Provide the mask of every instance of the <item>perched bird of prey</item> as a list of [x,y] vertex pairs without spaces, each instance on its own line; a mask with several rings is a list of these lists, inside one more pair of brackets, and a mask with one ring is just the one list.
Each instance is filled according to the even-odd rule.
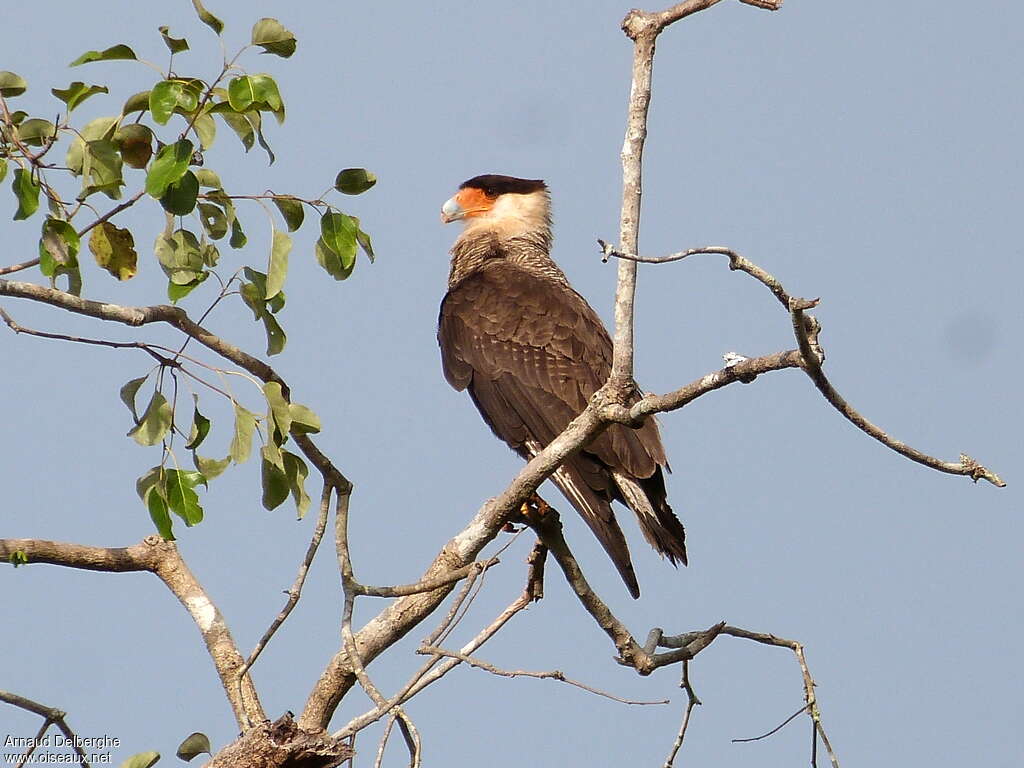
[[[466,181],[442,207],[442,222],[463,221],[464,229],[452,248],[448,290],[440,308],[438,335],[445,378],[458,391],[466,389],[491,430],[527,461],[545,447],[586,407],[591,396],[610,376],[613,343],[597,314],[574,289],[549,254],[552,240],[549,193],[544,181],[485,174]],[[561,466],[551,478],[584,519],[611,558],[634,599],[640,594],[626,541],[611,509],[611,501],[621,501],[634,511],[642,533],[653,548],[675,564],[686,561],[684,528],[667,503],[663,472],[668,466],[656,422],[651,418],[638,430],[615,424]]]

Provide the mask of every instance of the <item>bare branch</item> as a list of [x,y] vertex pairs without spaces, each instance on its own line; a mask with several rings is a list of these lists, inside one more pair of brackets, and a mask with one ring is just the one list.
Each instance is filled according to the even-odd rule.
[[[371,710],[352,720],[332,736],[339,739],[355,733],[388,714],[390,710],[415,696],[426,687],[440,679],[462,662],[458,659],[448,659],[430,670],[439,657],[435,654],[427,663],[426,669],[418,671],[403,688],[387,702],[387,706]],[[536,574],[535,565],[531,563],[527,586],[521,595],[508,606],[486,627],[458,651],[463,654],[472,654],[498,632],[515,615],[529,606],[532,601],[532,591],[529,584]],[[429,641],[434,642],[435,638]]]
[[353,592],[357,595],[391,598],[408,596],[433,591],[439,588],[459,581],[470,576],[473,571],[477,574],[484,572],[501,561],[496,556],[486,560],[473,562],[468,565],[433,579],[417,582],[413,584],[393,586],[368,586],[356,583],[352,585]]
[[246,675],[241,696],[237,684],[238,671],[244,663],[222,615],[183,560],[174,543],[151,534],[139,544],[126,548],[107,548],[33,539],[0,539],[0,558],[8,560],[17,553],[29,563],[45,563],[89,570],[112,572],[148,571],[155,574],[186,608],[199,629],[240,728],[245,728],[247,723],[266,719],[250,678]]
[[743,738],[739,738],[731,739],[732,743],[745,743],[763,740],[771,736],[780,731],[797,717],[807,711],[808,705],[805,704],[776,727],[765,733],[755,737]]
[[[620,223],[620,245],[626,253],[637,253],[642,193],[642,156],[647,133],[647,118],[651,95],[652,68],[657,36],[669,25],[687,16],[715,5],[720,0],[689,0],[660,12],[650,14],[633,8],[627,15],[620,26],[634,44],[631,85],[629,98],[627,123],[621,155],[623,178],[623,190]],[[622,259],[619,263],[616,295],[614,349],[611,382],[618,387],[628,386],[633,377],[633,311],[636,283],[636,263]],[[750,4],[773,9],[781,5],[781,0],[743,0]]]
[[[664,768],[672,768],[676,756],[683,743],[694,707],[702,704],[691,685],[689,678],[689,660],[683,660],[680,687],[684,688],[687,695],[687,703],[681,725],[669,754],[664,764]],[[651,630],[659,633],[661,630]]]
[[723,255],[729,257],[729,270],[745,272],[769,288],[784,307],[788,310],[790,297],[776,278],[732,249],[722,246],[704,246],[678,252],[662,257],[641,257],[632,252],[624,252],[615,248],[602,240],[598,239],[603,261],[607,261],[610,257],[642,263],[661,264],[674,262],[696,255]]
[[[976,482],[982,478],[999,487],[1005,487],[1005,482],[996,474],[966,454],[961,454],[959,462],[946,462],[923,453],[892,437],[864,417],[846,401],[831,384],[822,369],[824,354],[818,343],[819,323],[814,317],[804,312],[817,305],[817,300],[808,300],[790,296],[777,278],[731,249],[723,246],[709,246],[691,249],[656,258],[639,257],[635,253],[618,250],[602,240],[598,240],[604,260],[610,257],[628,261],[659,264],[678,261],[693,255],[714,254],[728,256],[730,269],[745,272],[769,288],[791,316],[794,333],[800,348],[800,365],[826,399],[836,410],[859,429],[891,449],[916,462],[945,473],[967,476]],[[635,423],[654,402],[644,405],[652,396],[648,396],[626,411],[613,408],[604,415],[622,423]],[[658,401],[657,410],[671,410],[672,406],[663,398]],[[675,396],[679,407],[689,401]]]
[[279,628],[287,619],[299,601],[307,574],[324,535],[330,508],[330,498],[333,486],[325,484],[323,489],[319,514],[311,540],[292,587],[287,591],[288,597],[285,605],[257,643],[237,674],[237,682],[240,697],[242,683],[247,677],[247,673]]
[[668,704],[669,700],[646,701],[625,699],[593,687],[579,681],[567,677],[559,670],[540,672],[521,670],[505,670],[470,655],[448,650],[435,646],[422,646],[416,652],[422,654],[432,654],[457,659],[476,668],[482,669],[497,676],[513,678],[518,677],[529,677],[539,679],[553,679],[577,687],[594,694],[628,705],[661,705]]
[[72,743],[80,765],[89,768],[90,765],[75,733],[66,723],[66,712],[52,707],[47,706],[10,692],[0,690],[0,700],[19,708],[39,715],[44,721],[35,737],[16,763],[17,768],[21,768],[31,757],[35,750],[42,742],[44,736],[50,725],[56,725],[65,737]]
[[[833,768],[839,768],[839,763],[822,724],[815,692],[815,683],[809,671],[802,644],[796,641],[789,640],[768,634],[753,632],[749,630],[727,625],[722,630],[721,634],[728,635],[772,646],[787,648],[793,651],[798,661],[803,679],[805,706],[801,711],[807,711],[813,723],[815,733],[825,746]],[[816,751],[816,738],[811,751]]]
[[567,581],[585,608],[601,628],[612,640],[618,652],[621,663],[632,666],[643,675],[649,674],[654,668],[651,658],[639,645],[630,633],[589,585],[564,538],[558,513],[550,506],[545,514],[531,517],[529,521],[540,539],[561,568]]
[[832,386],[821,368],[821,354],[815,351],[818,323],[812,316],[805,316],[802,307],[792,306],[791,310],[794,332],[800,345],[805,371],[828,402],[856,427],[891,449],[916,462],[945,473],[968,476],[976,482],[982,478],[999,487],[1006,487],[1000,477],[965,454],[961,454],[959,462],[945,462],[925,454],[892,437],[861,415]]

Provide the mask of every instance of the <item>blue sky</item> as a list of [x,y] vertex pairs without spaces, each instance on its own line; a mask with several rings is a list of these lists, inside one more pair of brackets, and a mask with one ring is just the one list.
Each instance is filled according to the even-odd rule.
[[[860,412],[902,440],[949,461],[965,451],[999,472],[1011,485],[1002,490],[925,470],[876,444],[840,418],[798,371],[783,372],[715,393],[660,421],[672,467],[668,495],[687,528],[691,565],[678,571],[658,559],[625,521],[644,597],[632,602],[597,544],[566,506],[566,533],[592,581],[638,637],[655,625],[677,633],[723,620],[805,642],[826,727],[844,765],[1015,766],[1021,754],[1021,608],[1020,388],[1022,151],[1021,10],[1017,3],[984,0],[971,4],[789,1],[775,14],[729,1],[673,27],[659,40],[646,159],[641,251],[654,255],[705,244],[730,245],[780,278],[792,294],[819,297],[828,375]],[[455,229],[438,223],[439,206],[466,177],[493,171],[549,181],[555,203],[555,257],[599,313],[610,321],[615,269],[600,262],[594,240],[616,238],[630,46],[617,27],[627,7],[610,2],[445,5],[211,2],[233,50],[259,16],[275,16],[296,33],[300,48],[290,61],[250,54],[242,65],[278,78],[289,120],[266,131],[279,159],[269,169],[258,148],[248,157],[224,127],[206,160],[232,191],[320,195],[343,166],[366,166],[380,179],[364,197],[337,199],[373,235],[378,261],[336,284],[314,262],[310,223],[296,236],[282,321],[290,344],[272,363],[325,422],[319,443],[354,482],[352,532],[356,573],[366,583],[413,582],[442,544],[511,479],[521,462],[488,433],[465,394],[453,392],[442,378],[434,334]],[[200,729],[222,747],[236,729],[195,627],[171,595],[151,576],[92,574],[41,566],[3,572],[2,687],[65,710],[79,735],[121,737],[115,759],[157,748],[168,764],[181,737]],[[670,706],[629,708],[550,681],[500,679],[459,668],[408,708],[424,738],[427,764],[662,765],[685,705],[674,669],[641,679],[611,662],[613,649],[549,568],[547,595],[478,654],[503,668],[554,669],[627,698],[672,699]],[[123,437],[130,424],[117,390],[151,365],[143,354],[62,344],[2,333],[4,424],[0,534],[124,547],[153,532],[133,483],[159,456]],[[31,86],[18,105],[46,117],[58,109],[48,90],[79,78],[112,86],[75,111],[84,119],[116,113],[125,96],[152,84],[150,70],[122,62],[63,67],[81,52],[122,42],[163,63],[159,24],[189,39],[193,50],[175,60],[178,74],[215,75],[220,49],[187,4],[110,3],[50,5],[46,21],[4,8],[0,68],[18,71]],[[641,270],[637,322],[637,379],[648,391],[668,391],[721,366],[722,353],[764,354],[793,346],[788,319],[767,291],[710,256]],[[206,522],[178,533],[181,550],[247,650],[277,614],[312,529],[288,508],[262,510],[255,462],[215,480],[205,498]],[[809,760],[809,726],[803,719],[756,745],[729,743],[773,728],[802,704],[799,670],[788,653],[724,638],[691,666],[700,698],[680,764],[789,765]],[[304,600],[253,672],[269,714],[297,711],[338,640],[340,602],[336,567],[326,546],[311,573]],[[86,295],[127,305],[163,302],[162,276],[148,249],[164,219],[150,200],[128,212],[142,258],[139,277],[124,285],[87,266]],[[461,629],[463,642],[519,593],[530,543],[522,536],[493,572]],[[23,326],[117,339],[132,338],[128,330],[5,299],[3,305]],[[426,625],[369,669],[380,687],[391,692],[420,664],[413,651]],[[209,318],[211,329],[257,353],[263,333],[240,306],[223,305]],[[231,268],[265,263],[270,227],[256,204],[241,210],[251,245],[224,258]],[[38,224],[5,221],[3,264],[35,256]],[[0,734],[33,735],[39,719],[4,707]],[[230,440],[227,410],[206,399],[219,451]],[[369,705],[357,690],[340,707],[337,727]],[[358,763],[371,764],[379,731],[362,738]],[[394,743],[385,764],[404,765],[402,748]],[[199,290],[182,305],[201,312]],[[376,607],[360,603],[357,623]]]

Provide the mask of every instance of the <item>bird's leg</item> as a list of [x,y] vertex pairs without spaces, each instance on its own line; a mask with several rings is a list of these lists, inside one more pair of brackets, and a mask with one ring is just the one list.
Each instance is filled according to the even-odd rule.
[[539,524],[544,517],[552,511],[552,507],[535,492],[527,501],[522,504],[521,509],[522,516],[529,525]]

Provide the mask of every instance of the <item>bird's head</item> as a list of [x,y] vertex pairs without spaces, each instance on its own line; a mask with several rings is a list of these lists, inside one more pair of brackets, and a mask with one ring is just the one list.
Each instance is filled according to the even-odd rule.
[[456,194],[444,203],[441,212],[441,219],[444,224],[462,220],[467,228],[492,227],[511,230],[531,231],[550,227],[550,203],[548,189],[544,181],[537,179],[523,179],[509,176],[488,174],[475,177],[463,183]]

